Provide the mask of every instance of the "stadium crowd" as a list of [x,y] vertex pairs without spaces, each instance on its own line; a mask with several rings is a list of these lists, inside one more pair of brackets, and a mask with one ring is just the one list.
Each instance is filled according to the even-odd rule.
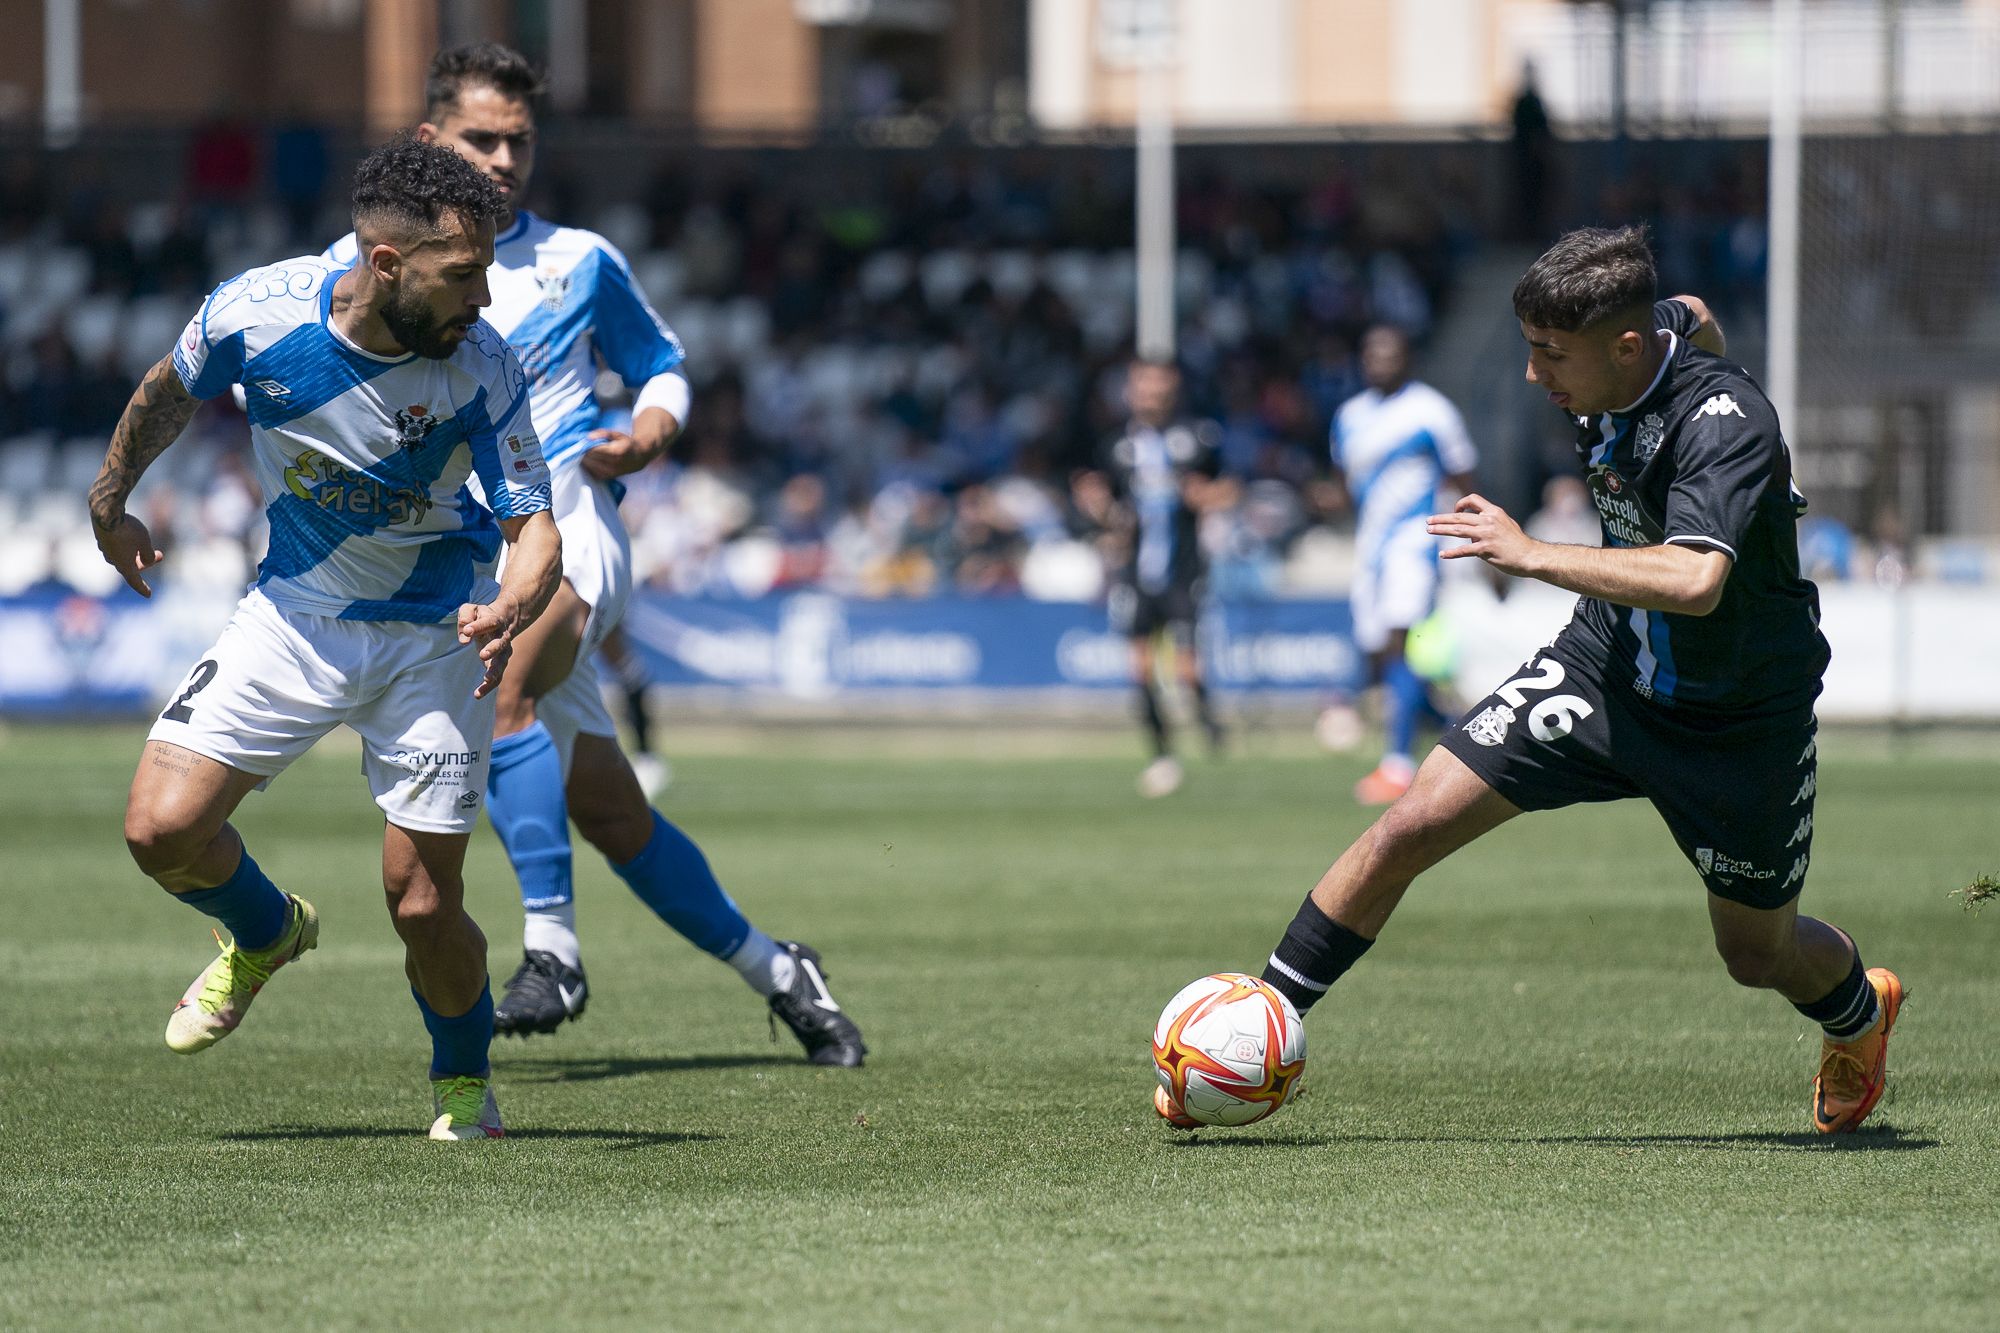
[[[1075,481],[1123,419],[1121,389],[1133,331],[1130,188],[1098,155],[1021,152],[872,164],[843,185],[802,181],[766,162],[731,174],[664,171],[640,197],[591,206],[574,179],[551,174],[537,206],[601,230],[629,255],[641,284],[689,349],[696,409],[668,464],[635,476],[625,508],[641,579],[654,588],[739,596],[810,584],[865,597],[1012,593],[1087,600],[1103,585],[1102,495]],[[1177,279],[1186,410],[1213,423],[1225,472],[1241,483],[1239,504],[1211,516],[1206,533],[1216,590],[1237,595],[1343,591],[1348,564],[1337,490],[1324,484],[1326,425],[1339,403],[1362,387],[1354,347],[1369,322],[1393,322],[1422,342],[1451,296],[1455,266],[1481,243],[1469,182],[1422,178],[1367,157],[1359,174],[1260,172],[1208,154],[1181,177]],[[222,125],[195,137],[176,199],[126,208],[88,190],[59,199],[27,157],[0,169],[0,518],[0,593],[53,577],[87,591],[108,591],[77,502],[131,388],[212,283],[252,263],[317,249],[346,227],[327,144],[302,127],[282,128],[263,151]],[[264,538],[241,418],[214,405],[140,493],[154,526],[180,553],[177,576],[241,581]],[[1754,282],[1762,258],[1744,237],[1742,194],[1725,171],[1707,194],[1680,193],[1660,218],[1663,257],[1727,292]],[[1651,211],[1642,176],[1620,211]],[[1550,522],[1575,498],[1555,494]]]

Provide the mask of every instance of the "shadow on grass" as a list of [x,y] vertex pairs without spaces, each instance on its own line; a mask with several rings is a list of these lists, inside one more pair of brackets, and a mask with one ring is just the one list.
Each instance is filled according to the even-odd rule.
[[[705,1133],[581,1128],[577,1129],[538,1128],[508,1130],[507,1140],[534,1141],[601,1141],[609,1150],[624,1151],[683,1143],[716,1141],[721,1137]],[[225,1141],[251,1142],[364,1139],[389,1139],[418,1140],[422,1135],[408,1127],[354,1126],[343,1127],[280,1125],[267,1130],[243,1131],[221,1135]]]
[[496,1048],[495,1066],[504,1070],[508,1081],[559,1083],[593,1081],[657,1073],[757,1067],[771,1065],[805,1065],[801,1057],[778,1054],[733,1054],[651,1057],[508,1058],[506,1050]]
[[1316,1148],[1350,1144],[1422,1144],[1595,1146],[1625,1149],[1682,1148],[1729,1151],[1904,1152],[1941,1147],[1939,1139],[1907,1133],[1892,1126],[1875,1126],[1832,1137],[1809,1132],[1782,1133],[1764,1132],[1709,1134],[1489,1135],[1399,1135],[1385,1134],[1279,1137],[1231,1135],[1224,1131],[1211,1138],[1196,1130],[1174,1140],[1174,1146],[1184,1148]]

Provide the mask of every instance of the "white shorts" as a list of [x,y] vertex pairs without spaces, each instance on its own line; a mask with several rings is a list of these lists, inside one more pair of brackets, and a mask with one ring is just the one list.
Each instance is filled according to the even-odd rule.
[[1364,553],[1352,585],[1350,599],[1356,644],[1366,653],[1382,651],[1394,630],[1407,630],[1427,618],[1435,608],[1439,580],[1437,542],[1419,524],[1404,527],[1378,550]]
[[557,746],[566,776],[577,734],[615,737],[618,729],[602,698],[594,658],[603,641],[623,617],[632,590],[630,540],[608,485],[591,477],[578,464],[555,469],[552,479],[552,505],[562,542],[563,575],[589,610],[574,668],[561,684],[537,701],[536,712]]
[[344,722],[363,739],[363,772],[388,823],[418,832],[470,833],[487,784],[495,700],[472,697],[485,672],[475,646],[458,644],[455,624],[348,620],[284,611],[254,587],[236,609],[217,641],[187,677],[149,733],[149,739],[173,744],[265,779],[260,790],[324,735]]

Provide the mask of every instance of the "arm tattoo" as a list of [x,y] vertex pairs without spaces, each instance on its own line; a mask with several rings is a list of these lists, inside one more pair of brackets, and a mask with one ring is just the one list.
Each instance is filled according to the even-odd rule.
[[144,377],[115,427],[103,466],[89,493],[89,507],[93,522],[99,529],[113,529],[124,516],[126,501],[147,466],[182,434],[201,404],[186,389],[170,357],[160,361]]

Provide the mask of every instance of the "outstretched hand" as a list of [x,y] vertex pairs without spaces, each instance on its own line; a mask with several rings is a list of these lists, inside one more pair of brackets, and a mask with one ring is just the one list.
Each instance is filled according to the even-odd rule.
[[510,655],[512,639],[520,626],[520,609],[514,597],[502,590],[490,604],[461,604],[457,619],[458,637],[461,644],[479,643],[479,656],[488,669],[474,693],[474,698],[483,698],[499,685]]
[[1520,576],[1532,576],[1533,555],[1541,544],[1527,535],[1516,521],[1499,506],[1478,495],[1468,495],[1461,499],[1450,514],[1434,515],[1427,520],[1427,531],[1434,536],[1463,539],[1464,545],[1448,547],[1441,552],[1443,559],[1478,557],[1505,573]]
[[155,547],[149,531],[140,520],[126,513],[109,530],[92,523],[93,535],[104,558],[121,576],[130,587],[141,595],[150,598],[152,591],[142,572],[162,562],[166,553]]

